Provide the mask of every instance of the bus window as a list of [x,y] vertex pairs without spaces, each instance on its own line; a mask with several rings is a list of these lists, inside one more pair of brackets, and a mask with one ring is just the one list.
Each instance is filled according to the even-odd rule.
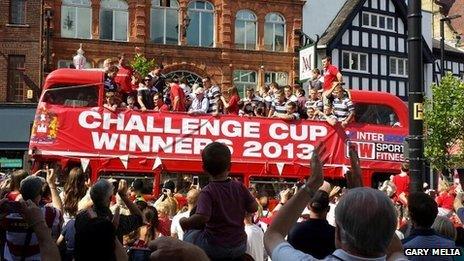
[[371,104],[360,103],[356,103],[355,116],[355,122],[360,123],[381,125],[399,127],[399,122],[398,117],[395,112],[391,107],[385,105]]
[[190,189],[193,184],[193,181],[194,177],[198,177],[199,186],[200,188],[206,186],[208,182],[208,176],[204,175],[200,173],[180,173],[166,172],[162,172],[161,177],[160,184],[158,184],[161,192],[161,189],[164,183],[168,180],[169,180],[173,181],[176,187],[176,192],[180,194],[186,195],[187,193]]
[[110,172],[104,171],[99,173],[99,178],[102,179],[114,179],[118,181],[121,179],[123,179],[127,181],[129,187],[131,187],[134,181],[134,180],[138,179],[143,181],[143,186],[142,193],[145,194],[152,194],[154,179],[153,175],[149,175],[149,173],[145,173],[141,175],[129,173],[117,172]]
[[98,106],[98,86],[67,86],[65,87],[60,87],[49,89],[45,92],[42,101],[43,102],[55,105],[59,105],[71,107],[94,107]]
[[289,188],[293,188],[297,183],[299,179],[293,178],[287,179],[275,178],[250,178],[250,186],[253,186],[256,190],[259,196],[264,196],[277,199],[279,197],[279,193],[283,190]]
[[[161,178],[159,186],[160,187],[160,191],[165,181],[169,180],[173,181],[176,187],[176,192],[180,194],[186,195],[191,188],[194,182],[198,182],[198,186],[200,189],[208,185],[209,181],[209,176],[202,173],[182,173],[164,172],[161,174]],[[243,183],[243,178],[240,174],[236,174],[230,173],[229,176],[232,180],[235,180]]]

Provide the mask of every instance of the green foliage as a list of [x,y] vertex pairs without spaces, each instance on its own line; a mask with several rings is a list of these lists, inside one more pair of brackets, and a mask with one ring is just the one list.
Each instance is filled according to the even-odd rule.
[[[438,170],[464,166],[464,159],[462,151],[464,148],[462,141],[464,141],[464,82],[448,73],[442,80],[439,85],[435,84],[432,87],[433,99],[426,99],[425,108],[424,123],[426,128],[425,155],[430,161],[433,167]],[[456,148],[456,144],[461,148],[455,152],[450,154],[452,147]]]
[[136,71],[142,76],[142,78],[148,75],[155,65],[155,61],[154,59],[148,60],[144,55],[140,54],[136,54],[132,62],[131,61],[131,65],[134,69]]

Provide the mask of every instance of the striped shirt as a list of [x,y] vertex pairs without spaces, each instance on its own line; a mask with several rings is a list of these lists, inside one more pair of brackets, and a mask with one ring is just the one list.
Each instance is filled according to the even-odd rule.
[[[24,255],[26,261],[37,260],[41,260],[39,244],[38,239],[35,233],[31,231],[32,232],[28,246],[24,246],[28,232],[28,225],[19,213],[11,213],[6,216],[6,223],[7,227],[6,232],[6,242],[4,250],[4,256],[5,260],[21,260]],[[47,226],[51,229],[51,233],[54,240],[58,238],[61,232],[61,226],[63,222],[63,217],[60,210],[50,206],[43,206],[41,209],[46,221]]]
[[272,103],[271,108],[274,112],[274,114],[286,114],[287,112],[286,106],[288,103],[289,102],[285,99],[283,102],[279,102],[276,98]]
[[323,110],[323,102],[320,100],[312,100],[308,99],[305,104],[305,106],[307,109],[311,107],[315,107],[320,111],[322,112]]
[[259,102],[263,101],[263,99],[262,98],[255,95],[253,95],[253,97],[251,99],[247,97],[243,98],[242,100],[244,103],[245,104],[249,103],[252,104],[253,107],[256,107]]
[[346,98],[338,99],[340,98],[335,98],[333,101],[333,111],[335,116],[336,116],[339,121],[343,121],[344,120],[355,110],[354,105],[350,99]]
[[209,102],[208,113],[209,113],[213,112],[215,107],[217,104],[218,100],[221,95],[221,92],[219,87],[215,85],[210,88],[211,89],[206,90],[206,97],[207,97]]

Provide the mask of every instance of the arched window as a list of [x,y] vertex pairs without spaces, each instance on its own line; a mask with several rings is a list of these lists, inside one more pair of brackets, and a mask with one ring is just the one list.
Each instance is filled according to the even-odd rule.
[[151,17],[151,21],[150,30],[151,40],[156,43],[169,44],[178,44],[179,34],[179,29],[178,14],[179,6],[178,1],[174,0],[152,0]]
[[256,15],[252,12],[248,10],[241,10],[236,13],[235,28],[235,44],[236,48],[241,49],[247,49],[252,50],[256,49],[257,29],[257,20]]
[[90,0],[63,0],[61,10],[61,36],[68,38],[78,38],[91,39],[91,24],[92,18],[91,5]]
[[100,39],[118,41],[128,41],[128,5],[126,1],[122,0],[101,0],[100,23]]
[[187,31],[187,40],[188,44],[193,46],[214,47],[214,7],[211,3],[203,1],[192,1],[188,6],[188,15],[190,20],[189,25]]
[[265,18],[265,50],[272,51],[285,51],[285,20],[280,14],[274,13],[268,13]]

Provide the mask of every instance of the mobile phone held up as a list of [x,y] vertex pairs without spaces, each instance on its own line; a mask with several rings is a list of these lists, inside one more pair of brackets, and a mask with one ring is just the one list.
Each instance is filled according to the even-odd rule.
[[193,184],[194,186],[198,186],[199,184],[199,177],[198,176],[194,176],[193,179]]
[[150,249],[144,248],[130,248],[128,252],[129,260],[130,261],[148,261],[151,253],[152,252]]

